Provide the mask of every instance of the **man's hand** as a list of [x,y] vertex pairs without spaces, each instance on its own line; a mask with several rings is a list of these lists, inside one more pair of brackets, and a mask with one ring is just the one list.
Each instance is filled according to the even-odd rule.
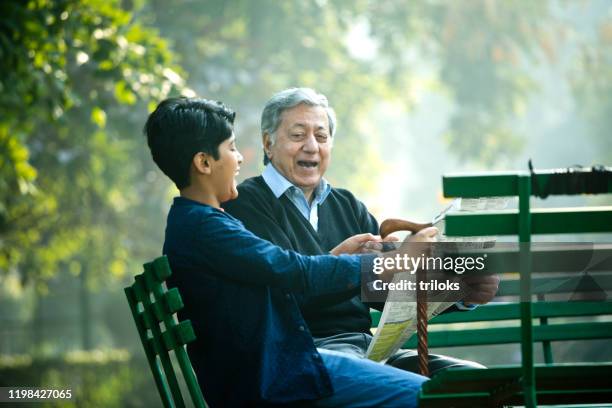
[[[387,252],[382,255],[385,257],[395,258],[398,253],[401,256],[407,255],[410,257],[419,257],[430,249],[430,243],[436,242],[436,236],[438,233],[438,229],[434,227],[429,227],[419,231],[415,234],[412,234],[405,239],[400,248],[396,251]],[[406,271],[401,269],[397,270],[393,269],[389,270],[386,269],[381,276],[384,280],[390,281],[395,273],[402,272]]]
[[372,242],[379,243],[383,241],[379,235],[375,235],[368,233],[358,234],[348,238],[342,242],[337,246],[330,251],[331,255],[350,254],[355,254],[368,252],[368,248],[366,246],[367,242]]
[[463,300],[464,304],[486,304],[494,298],[498,290],[500,279],[498,275],[464,275],[461,280],[469,285],[470,290],[467,296]]
[[428,227],[421,230],[415,234],[408,237],[409,238],[403,242],[425,242],[427,243],[436,242],[436,236],[440,231],[435,227]]

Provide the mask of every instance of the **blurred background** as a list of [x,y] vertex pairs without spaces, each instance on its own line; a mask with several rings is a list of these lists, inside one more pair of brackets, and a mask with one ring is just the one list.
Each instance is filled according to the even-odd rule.
[[[38,0],[22,1],[4,0],[0,6],[0,384],[74,388],[79,406],[148,406],[160,404],[122,290],[146,262],[160,255],[167,210],[176,190],[151,161],[141,129],[148,113],[167,96],[199,96],[223,101],[237,111],[235,129],[239,147],[245,158],[240,179],[257,175],[263,169],[259,125],[260,113],[269,96],[289,86],[309,86],[326,95],[338,114],[338,130],[327,178],[333,186],[351,189],[378,219],[401,217],[427,222],[448,204],[441,196],[441,174],[461,171],[526,170],[529,157],[537,169],[612,163],[612,2],[605,0],[554,1],[318,0],[294,2],[266,0],[184,1],[136,0]],[[510,347],[444,351],[488,364],[519,362],[518,348]]]

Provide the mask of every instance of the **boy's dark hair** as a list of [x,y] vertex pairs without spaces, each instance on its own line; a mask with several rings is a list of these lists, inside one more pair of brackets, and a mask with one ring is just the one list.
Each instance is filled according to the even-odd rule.
[[202,152],[212,155],[216,161],[219,157],[218,146],[232,135],[235,113],[221,103],[199,98],[169,98],[161,102],[149,116],[144,128],[144,132],[154,161],[157,165],[176,185],[179,190],[190,185],[190,168],[193,157],[197,153]]

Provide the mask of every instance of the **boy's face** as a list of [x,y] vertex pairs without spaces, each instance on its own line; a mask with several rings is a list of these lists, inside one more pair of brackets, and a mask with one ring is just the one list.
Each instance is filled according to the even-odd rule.
[[218,148],[219,154],[219,160],[212,160],[212,181],[214,190],[216,197],[220,203],[236,198],[238,196],[237,187],[237,183],[235,178],[239,171],[243,158],[237,149],[235,143],[235,137],[234,135],[220,144]]

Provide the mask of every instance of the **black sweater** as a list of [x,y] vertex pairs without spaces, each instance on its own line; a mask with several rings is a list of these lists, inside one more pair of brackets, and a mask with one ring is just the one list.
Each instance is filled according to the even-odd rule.
[[[374,217],[368,213],[367,208],[348,191],[343,189],[333,189],[318,209],[318,230],[316,232],[291,201],[284,195],[277,199],[262,178],[258,176],[246,180],[238,186],[239,194],[238,198],[223,205],[226,211],[243,222],[245,227],[260,237],[284,248],[308,255],[326,254],[345,239],[356,234],[365,233],[378,234],[378,224]],[[358,296],[346,301],[339,302],[332,298],[299,298],[301,311],[314,337],[325,337],[348,332],[359,332],[370,333],[371,320],[368,307],[360,301]]]

